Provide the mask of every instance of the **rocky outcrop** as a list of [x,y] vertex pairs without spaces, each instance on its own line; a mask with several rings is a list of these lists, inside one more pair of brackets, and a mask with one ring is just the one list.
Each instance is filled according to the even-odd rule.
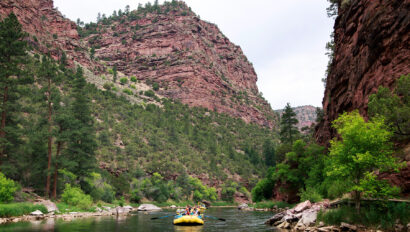
[[[160,11],[149,11],[145,10],[133,11],[115,18],[105,19],[96,24],[85,26],[81,31],[82,39],[78,32],[79,27],[73,22],[65,18],[53,5],[53,0],[5,0],[0,2],[0,16],[5,17],[11,12],[15,13],[22,24],[24,30],[30,34],[30,44],[41,53],[49,53],[56,59],[61,59],[63,53],[67,54],[67,62],[71,66],[78,64],[93,72],[92,76],[103,76],[112,81],[113,77],[107,70],[116,66],[123,76],[134,76],[139,80],[148,84],[157,83],[158,87],[154,89],[157,95],[178,100],[189,105],[202,107],[242,119],[246,122],[251,122],[268,127],[273,128],[277,119],[266,100],[262,98],[256,85],[257,77],[252,65],[243,53],[240,47],[233,44],[222,33],[216,25],[201,20],[182,2],[177,1],[175,6],[159,6]],[[96,84],[95,78],[88,78],[90,82]],[[102,88],[103,83],[99,83],[97,87]]]
[[269,127],[273,127],[276,117],[269,105],[260,95],[256,85],[257,77],[252,65],[243,53],[241,48],[230,42],[215,25],[201,20],[181,1],[169,11],[165,6],[160,6],[161,12],[168,12],[162,13],[141,11],[133,11],[126,15],[100,21],[91,34],[84,38],[90,46],[95,48],[95,57],[105,64],[110,68],[116,67],[127,76],[134,76],[140,81],[152,84],[157,83],[159,88],[155,91],[159,95],[178,100],[191,106],[198,106],[240,118],[247,122],[252,122]]
[[367,116],[367,105],[369,95],[376,92],[380,85],[392,88],[394,81],[402,75],[410,73],[410,59],[409,43],[410,21],[410,0],[375,1],[371,0],[348,0],[339,2],[339,12],[335,22],[334,31],[334,57],[327,80],[325,92],[323,100],[324,120],[316,129],[316,138],[319,143],[327,144],[330,139],[335,136],[335,131],[331,129],[331,122],[344,112],[358,109],[363,116]]
[[82,43],[77,31],[77,25],[73,22],[66,18],[54,7],[53,0],[2,0],[0,3],[0,18],[6,17],[13,12],[17,17],[23,28],[29,35],[29,44],[34,50],[44,54],[50,54],[57,60],[61,59],[65,52],[67,59],[67,64],[73,67],[76,62],[93,70],[103,69],[102,68],[101,64],[92,61],[89,56],[87,44]]
[[144,204],[140,205],[137,209],[139,211],[158,211],[162,210],[162,209],[152,204]]
[[[317,118],[316,112],[317,108],[311,105],[304,105],[306,106],[302,106],[292,107],[292,108],[296,115],[297,121],[298,119],[298,124],[296,125],[299,130],[302,131],[302,128],[307,127],[311,127],[316,121],[316,116]],[[281,116],[285,110],[281,109],[279,110],[274,110]]]
[[315,225],[318,212],[329,207],[329,201],[325,200],[321,202],[312,204],[308,199],[307,201],[300,203],[293,208],[276,214],[271,218],[265,222],[265,224],[272,225],[282,229],[289,229],[293,228],[297,230],[301,230],[302,231],[311,226]]

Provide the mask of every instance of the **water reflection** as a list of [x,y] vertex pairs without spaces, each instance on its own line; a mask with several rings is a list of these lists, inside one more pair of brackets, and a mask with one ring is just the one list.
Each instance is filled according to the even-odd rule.
[[112,231],[119,232],[136,232],[140,231],[159,232],[167,231],[184,232],[231,231],[243,232],[241,231],[274,231],[273,227],[266,226],[264,222],[274,214],[270,212],[241,212],[234,208],[212,208],[207,210],[206,214],[220,218],[225,218],[227,221],[222,221],[207,219],[204,226],[177,226],[172,224],[173,218],[172,216],[161,219],[151,220],[151,218],[169,215],[173,215],[175,211],[165,210],[161,212],[145,213],[136,213],[130,216],[107,216],[84,218],[75,218],[69,221],[62,219],[51,218],[43,221],[23,222],[0,225],[0,231],[11,232],[38,232],[42,231],[65,232],[108,232]]
[[203,226],[201,225],[202,226],[197,225],[199,226],[178,226],[174,225],[174,231],[179,232],[201,232],[203,230]]

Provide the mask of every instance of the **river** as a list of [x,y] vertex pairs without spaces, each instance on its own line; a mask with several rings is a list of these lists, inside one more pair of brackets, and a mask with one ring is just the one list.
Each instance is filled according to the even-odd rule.
[[170,231],[185,232],[229,231],[239,232],[246,231],[273,231],[273,228],[264,224],[267,219],[271,217],[274,213],[270,212],[246,211],[240,211],[235,208],[211,208],[206,210],[205,215],[226,219],[226,221],[215,220],[207,218],[204,226],[174,226],[172,223],[173,217],[169,217],[155,220],[150,220],[150,218],[163,216],[173,214],[175,210],[166,210],[159,212],[146,213],[142,212],[136,212],[132,216],[110,217],[99,217],[81,218],[70,221],[64,221],[60,219],[50,219],[42,221],[26,222],[13,223],[4,225],[0,225],[0,231],[27,232],[49,231],[58,232],[120,232],[133,232],[137,231],[156,232]]

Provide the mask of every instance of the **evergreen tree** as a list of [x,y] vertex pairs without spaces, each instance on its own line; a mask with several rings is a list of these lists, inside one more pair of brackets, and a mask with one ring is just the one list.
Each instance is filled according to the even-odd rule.
[[96,168],[96,160],[94,154],[96,147],[96,139],[95,130],[93,124],[93,119],[90,108],[91,102],[88,96],[86,88],[86,81],[83,75],[82,69],[78,66],[74,81],[72,97],[73,102],[70,108],[72,119],[69,134],[67,140],[68,140],[66,154],[70,163],[70,171],[76,174],[80,180],[88,175],[92,169]]
[[0,137],[0,165],[6,156],[10,154],[10,150],[17,145],[19,136],[15,134],[17,129],[16,117],[12,117],[13,112],[17,111],[19,109],[17,102],[18,97],[17,92],[17,88],[19,84],[23,84],[26,80],[23,74],[22,64],[26,62],[27,43],[23,39],[27,36],[22,30],[21,24],[18,21],[17,17],[12,13],[0,23],[0,80],[1,114]]
[[293,144],[293,141],[296,139],[299,132],[295,125],[299,122],[296,118],[296,115],[288,102],[287,104],[281,118],[280,125],[281,125],[280,136],[282,143],[286,143]]
[[265,160],[265,164],[268,166],[275,166],[276,162],[275,153],[275,148],[273,143],[270,139],[266,139],[263,145],[263,155]]
[[47,138],[48,136],[48,148],[47,155],[48,159],[47,172],[46,186],[45,191],[45,197],[49,197],[50,190],[51,176],[51,169],[52,153],[53,133],[52,135],[53,121],[52,90],[56,77],[57,68],[53,61],[48,57],[44,55],[40,69],[40,74],[42,79],[46,82],[45,87],[45,92],[48,114],[47,112],[48,133]]

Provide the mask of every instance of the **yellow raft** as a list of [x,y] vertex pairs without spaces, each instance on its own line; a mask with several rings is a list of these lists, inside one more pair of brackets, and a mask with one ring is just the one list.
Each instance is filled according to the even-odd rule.
[[177,215],[173,221],[173,224],[176,225],[203,225],[204,223],[204,222],[201,216],[189,215]]

